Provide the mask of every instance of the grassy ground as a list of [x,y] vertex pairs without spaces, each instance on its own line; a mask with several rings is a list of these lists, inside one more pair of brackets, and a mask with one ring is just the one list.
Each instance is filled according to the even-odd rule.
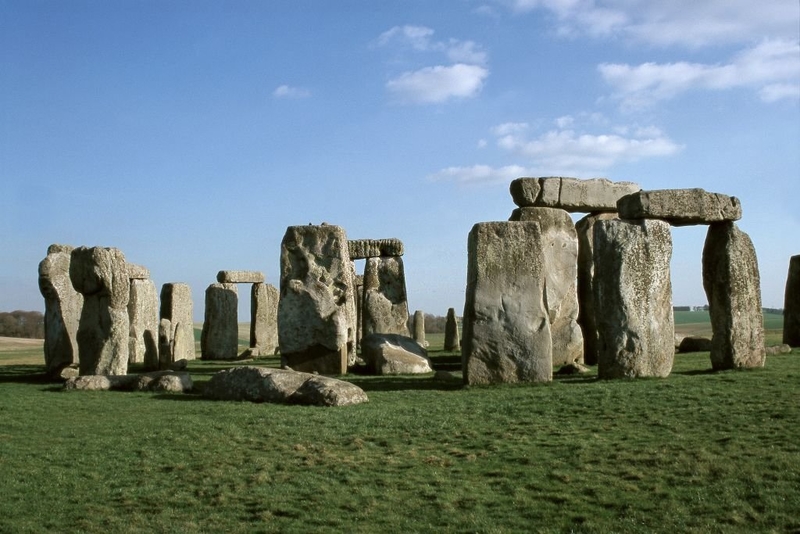
[[[678,355],[672,376],[662,380],[598,381],[594,375],[556,380],[550,385],[463,388],[455,371],[453,378],[347,376],[369,393],[369,404],[337,409],[205,401],[198,395],[65,391],[41,380],[41,347],[0,345],[0,532],[384,532],[800,532],[800,443],[796,437],[800,422],[800,353],[769,357],[763,370],[711,373],[708,353]],[[429,335],[436,368],[457,370],[459,354],[442,352],[439,337]],[[196,360],[189,368],[200,389],[223,364]],[[256,361],[260,365],[278,365],[275,358]]]

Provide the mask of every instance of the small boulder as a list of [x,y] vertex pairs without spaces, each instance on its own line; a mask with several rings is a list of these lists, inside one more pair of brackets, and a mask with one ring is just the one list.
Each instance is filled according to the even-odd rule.
[[687,336],[682,339],[678,348],[678,352],[684,353],[699,352],[707,352],[711,351],[712,343],[711,339],[699,336]]
[[786,343],[781,345],[766,347],[765,351],[766,355],[787,354],[792,352],[792,347]]
[[434,372],[427,356],[427,351],[411,338],[395,334],[370,334],[361,340],[362,357],[373,372],[379,375],[414,374],[422,374]]
[[554,373],[556,375],[563,376],[567,376],[579,374],[585,374],[589,372],[589,368],[577,362],[573,362],[562,366],[559,370]]

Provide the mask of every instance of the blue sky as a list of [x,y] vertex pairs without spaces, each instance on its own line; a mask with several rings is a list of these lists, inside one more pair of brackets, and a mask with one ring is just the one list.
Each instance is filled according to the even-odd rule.
[[[202,320],[204,291],[220,269],[260,270],[278,284],[280,242],[287,226],[326,222],[344,227],[351,239],[398,237],[406,244],[405,264],[410,307],[443,316],[448,307],[463,309],[467,236],[474,222],[506,220],[514,207],[507,186],[514,177],[558,175],[637,182],[645,189],[698,187],[739,197],[745,214],[738,225],[752,237],[760,261],[763,305],[781,308],[789,257],[800,251],[800,4],[792,0],[677,0],[229,1],[0,1],[0,310],[44,309],[37,285],[37,266],[51,243],[118,246],[130,261],[148,267],[156,284],[185,281],[193,287],[196,319]],[[705,227],[674,228],[673,281],[675,304],[704,304],[700,263]]]

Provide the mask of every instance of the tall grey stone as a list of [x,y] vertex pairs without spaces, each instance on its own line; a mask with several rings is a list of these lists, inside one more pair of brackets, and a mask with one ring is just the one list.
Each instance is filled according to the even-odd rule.
[[38,283],[45,302],[44,326],[45,334],[44,346],[45,368],[48,375],[58,374],[62,368],[78,363],[78,350],[77,335],[83,302],[83,296],[73,288],[70,278],[70,263],[73,246],[53,244],[47,249],[47,255],[38,265]]
[[785,289],[784,312],[783,343],[793,347],[800,347],[800,255],[790,257],[789,267]]
[[460,341],[458,324],[456,314],[454,308],[449,308],[446,317],[444,344],[444,350],[449,351],[455,351],[460,349]]
[[[164,318],[168,320],[169,332],[164,332],[165,336],[164,342],[159,344],[159,353],[160,367],[165,370],[173,363],[182,359],[195,360],[195,345],[193,315],[193,304],[190,286],[184,283],[167,283],[162,286],[161,294],[160,315],[162,325]],[[168,347],[169,351],[164,352]]]
[[364,337],[374,333],[408,335],[408,306],[403,261],[401,257],[373,257],[367,259],[363,276],[364,284],[364,296],[362,314]]
[[144,363],[147,368],[157,368],[159,359],[158,352],[159,306],[157,289],[153,281],[148,279],[130,278],[130,296],[128,304],[128,311],[130,323],[129,338],[129,363]]
[[251,314],[250,337],[250,347],[260,355],[274,355],[278,349],[278,328],[277,323],[279,292],[277,288],[269,284],[263,283],[253,283],[251,289]]
[[205,294],[205,314],[201,337],[201,358],[207,360],[226,360],[235,359],[238,355],[238,293],[236,283],[214,283],[207,288]]
[[655,220],[603,220],[595,222],[594,239],[594,261],[595,319],[599,336],[598,373],[599,378],[666,377],[671,372],[674,356],[674,324],[671,293],[670,266],[672,243],[669,223]]
[[570,212],[617,212],[617,201],[622,197],[640,190],[640,186],[630,182],[612,182],[603,178],[583,180],[575,178],[561,177],[550,177],[532,178],[524,177],[513,180],[510,185],[510,190],[513,200],[518,207],[547,207],[563,209]]
[[74,288],[83,295],[84,299],[77,335],[79,354],[79,371],[81,375],[123,375],[127,373],[129,356],[128,351],[128,342],[130,327],[127,307],[130,294],[130,283],[124,255],[119,249],[98,247],[80,247],[72,250],[70,265],[70,278]]
[[545,274],[543,241],[539,224],[535,222],[487,222],[474,225],[469,235],[466,297],[463,318],[462,363],[465,384],[482,384],[512,382],[544,382],[552,380],[552,347],[549,316],[545,304]]
[[617,206],[620,217],[628,219],[657,219],[664,220],[675,226],[702,224],[708,224],[721,221],[734,221],[740,219],[742,215],[742,210],[740,202],[737,198],[717,193],[710,193],[696,187],[695,189],[672,189],[645,191],[641,191],[625,196],[618,201]]
[[703,250],[703,284],[708,299],[712,328],[712,344],[710,354],[712,366],[714,370],[741,368],[763,367],[765,360],[765,348],[759,272],[755,250],[749,236],[732,222],[710,224]]
[[595,223],[600,220],[607,220],[618,219],[618,214],[610,212],[588,215],[577,222],[575,226],[578,239],[578,252],[577,271],[578,277],[577,290],[579,307],[578,322],[582,330],[584,345],[583,351],[584,363],[590,365],[596,365],[598,360],[598,332],[595,320],[598,311],[594,299],[594,246],[593,237]]
[[419,310],[416,310],[413,317],[413,337],[416,342],[420,345],[424,347],[426,343],[425,334],[425,317],[423,311]]
[[[356,275],[354,278],[354,292],[356,312],[356,345],[359,346],[363,335],[363,275]],[[355,269],[354,264],[353,267]]]
[[330,225],[289,226],[282,241],[281,260],[280,299],[278,309],[278,333],[282,364],[297,371],[316,372],[323,374],[341,374],[346,373],[349,353],[355,346],[355,306],[353,288],[353,274],[345,231],[341,227]]
[[562,209],[541,207],[527,207],[516,209],[510,220],[533,221],[539,223],[543,242],[546,287],[545,304],[550,318],[552,343],[553,365],[563,365],[575,362],[583,362],[583,335],[577,320],[579,313],[577,290],[577,273],[578,241],[575,226],[568,212]]

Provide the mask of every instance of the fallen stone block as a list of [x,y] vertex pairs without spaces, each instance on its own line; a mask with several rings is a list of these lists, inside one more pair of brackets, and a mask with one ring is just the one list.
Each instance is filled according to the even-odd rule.
[[417,374],[423,374],[433,372],[430,361],[427,356],[427,351],[417,342],[413,339],[405,336],[393,334],[372,334],[362,338],[362,357],[371,371],[378,375]]

